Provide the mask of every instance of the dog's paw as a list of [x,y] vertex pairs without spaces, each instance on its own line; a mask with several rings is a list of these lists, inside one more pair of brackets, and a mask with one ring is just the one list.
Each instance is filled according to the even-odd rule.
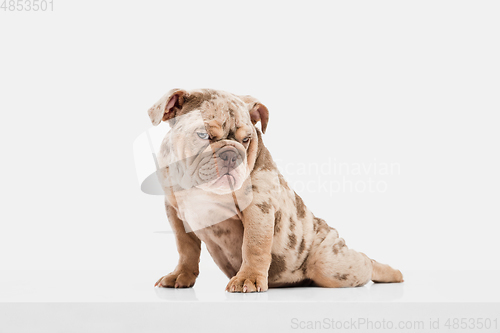
[[245,293],[256,292],[262,292],[267,290],[268,288],[267,278],[265,276],[256,274],[251,274],[239,273],[231,279],[226,287],[225,291],[232,292],[241,292]]
[[193,286],[197,277],[197,274],[186,270],[177,270],[167,275],[162,277],[155,283],[155,287],[179,288],[188,288]]

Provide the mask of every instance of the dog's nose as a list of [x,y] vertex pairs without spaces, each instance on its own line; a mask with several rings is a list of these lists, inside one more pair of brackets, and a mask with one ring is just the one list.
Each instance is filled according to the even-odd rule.
[[222,152],[217,155],[224,161],[224,166],[226,166],[230,169],[235,167],[238,156],[238,152],[237,152],[233,150],[226,150]]

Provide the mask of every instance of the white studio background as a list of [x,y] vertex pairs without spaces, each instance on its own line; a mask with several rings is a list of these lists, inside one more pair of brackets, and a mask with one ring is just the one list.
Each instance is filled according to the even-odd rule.
[[[281,169],[315,215],[323,218],[346,239],[348,246],[403,270],[448,269],[500,269],[498,233],[500,193],[499,117],[500,65],[500,3],[493,1],[301,1],[204,2],[172,1],[54,1],[54,12],[0,12],[0,120],[1,152],[0,269],[81,269],[172,270],[177,259],[172,235],[154,232],[169,230],[161,197],[142,194],[136,177],[132,146],[136,137],[152,126],[145,111],[171,88],[214,88],[257,97],[270,109],[270,122],[264,140]],[[370,182],[380,187],[369,191]]]

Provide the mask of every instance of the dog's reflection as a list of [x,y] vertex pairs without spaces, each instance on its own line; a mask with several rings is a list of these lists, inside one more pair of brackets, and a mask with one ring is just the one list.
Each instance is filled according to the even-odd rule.
[[405,285],[403,281],[403,283],[372,283],[369,287],[370,291],[369,293],[371,296],[371,301],[393,301],[402,299],[404,295],[404,289]]
[[[232,293],[224,292],[224,296],[223,300],[228,301],[284,301],[295,302],[308,301],[359,302],[387,302],[396,301],[402,299],[404,295],[404,283],[369,283],[363,287],[345,288],[338,288],[304,287],[290,287],[272,288],[263,293]],[[195,288],[176,289],[172,288],[155,288],[155,293],[160,299],[168,301],[198,301],[195,290]]]
[[154,288],[156,296],[163,300],[168,301],[198,301],[195,290],[194,288]]
[[[299,302],[304,301],[337,302],[387,302],[399,300],[404,296],[404,283],[373,283],[371,282],[366,285],[361,287],[345,288],[324,288],[311,286],[307,287],[295,287],[273,288],[269,289],[267,293],[262,293],[262,295],[267,294],[265,298],[255,299],[257,300],[280,301]],[[233,301],[248,299],[246,294],[231,294],[227,293],[226,299]]]

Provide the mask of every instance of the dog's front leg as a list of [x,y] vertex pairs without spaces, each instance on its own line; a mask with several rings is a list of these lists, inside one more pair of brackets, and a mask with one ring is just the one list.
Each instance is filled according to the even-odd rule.
[[257,292],[268,290],[268,271],[272,260],[271,251],[273,238],[274,222],[274,209],[268,201],[261,204],[252,204],[243,211],[242,216],[242,220],[244,231],[242,249],[242,264],[238,273],[229,282],[225,291],[234,292]]
[[164,287],[184,288],[193,286],[199,273],[199,264],[201,248],[201,242],[194,232],[186,233],[183,222],[179,219],[175,210],[172,206],[166,203],[166,209],[168,218],[175,235],[177,248],[179,255],[179,260],[176,268],[169,274],[161,278],[156,282],[155,286]]

